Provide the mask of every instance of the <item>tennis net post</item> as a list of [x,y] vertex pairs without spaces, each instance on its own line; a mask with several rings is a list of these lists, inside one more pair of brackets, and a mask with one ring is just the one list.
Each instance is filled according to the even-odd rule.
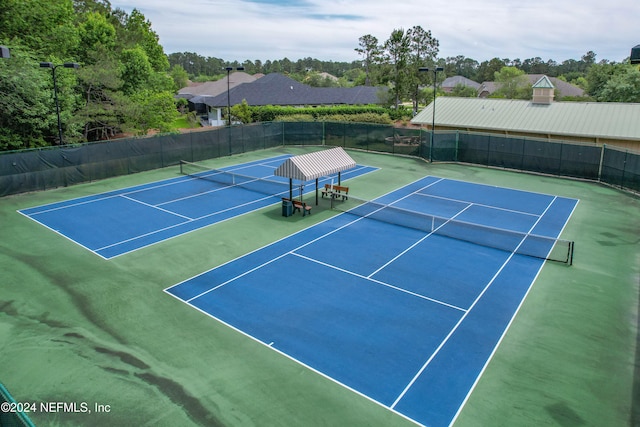
[[513,253],[572,265],[573,261],[574,245],[572,241],[510,230],[431,215],[369,200],[359,199],[350,195],[348,200],[344,201],[332,200],[332,208],[344,213],[419,230],[426,233],[453,238],[462,241]]

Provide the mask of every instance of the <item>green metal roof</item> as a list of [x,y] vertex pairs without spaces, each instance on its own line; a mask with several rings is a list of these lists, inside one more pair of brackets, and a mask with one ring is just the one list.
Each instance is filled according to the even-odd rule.
[[[435,102],[435,119],[436,127],[440,126],[475,130],[535,133],[543,135],[548,134],[613,139],[640,140],[640,103],[554,102],[547,104],[534,104],[530,101],[518,100],[447,97],[438,97]],[[433,102],[412,119],[412,123],[417,124],[431,125]]]

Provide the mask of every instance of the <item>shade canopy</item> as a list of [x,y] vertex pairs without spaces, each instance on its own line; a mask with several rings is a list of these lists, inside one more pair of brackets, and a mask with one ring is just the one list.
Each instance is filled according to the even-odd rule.
[[307,181],[330,175],[354,168],[356,164],[354,160],[340,147],[330,149],[291,157],[275,170],[274,175],[302,181]]

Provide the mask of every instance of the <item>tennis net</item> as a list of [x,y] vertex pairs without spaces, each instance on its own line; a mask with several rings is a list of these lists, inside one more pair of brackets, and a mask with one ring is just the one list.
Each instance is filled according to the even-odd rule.
[[198,164],[180,160],[180,174],[187,175],[196,178],[201,179],[228,186],[238,186],[259,193],[268,195],[281,197],[289,192],[289,184],[283,182],[261,178],[247,176],[227,171],[215,169]]
[[447,218],[435,216],[372,201],[359,199],[349,195],[348,200],[343,201],[336,199],[332,199],[332,208],[339,211],[358,216],[415,229],[425,232],[448,237],[463,241],[509,252],[572,265],[573,260],[574,242],[567,240],[509,230]]

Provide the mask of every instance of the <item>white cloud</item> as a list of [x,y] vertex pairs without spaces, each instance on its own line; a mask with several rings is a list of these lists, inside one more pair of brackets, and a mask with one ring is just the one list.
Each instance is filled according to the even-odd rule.
[[466,0],[366,0],[284,0],[279,2],[271,1],[193,0],[185,3],[172,0],[112,0],[111,5],[129,12],[134,8],[140,10],[151,23],[166,53],[187,51],[228,60],[282,59],[286,57],[292,60],[309,57],[325,60],[350,61],[359,59],[355,50],[362,35],[373,34],[382,43],[395,28],[408,28],[418,25],[427,30],[440,42],[440,57],[463,55],[481,62],[495,57],[524,59],[536,57],[555,60],[578,59],[591,49],[599,59],[621,61],[629,55],[631,48],[640,42],[635,20],[640,14],[640,6],[636,0],[611,0],[606,3],[593,0],[542,0],[530,3],[513,0],[492,0],[485,2]]

